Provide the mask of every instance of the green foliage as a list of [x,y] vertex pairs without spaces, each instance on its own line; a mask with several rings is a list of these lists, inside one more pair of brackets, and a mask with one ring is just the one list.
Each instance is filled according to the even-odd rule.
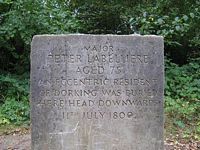
[[74,32],[78,31],[79,27],[79,23],[75,16],[74,12],[70,11],[67,3],[54,0],[51,1],[29,0],[24,1],[20,0],[14,1],[0,1],[0,9],[4,9],[3,10],[0,16],[0,61],[1,59],[0,65],[2,65],[1,70],[18,73],[20,74],[25,72],[29,70],[29,61],[30,45],[33,35],[38,34],[53,34]]
[[0,122],[0,126],[2,124],[7,124],[12,123],[18,125],[22,124],[23,123],[28,123],[29,121],[30,110],[29,106],[28,101],[17,101],[14,99],[9,99],[5,101],[5,102],[0,108],[1,117],[0,120],[3,120]]
[[25,0],[27,1],[19,0],[1,0],[0,4],[0,65],[2,66],[0,70],[7,71],[16,74],[21,74],[29,70],[29,61],[30,45],[33,35],[38,34],[57,34],[76,33],[109,34],[128,34],[132,33],[151,34],[163,35],[165,38],[165,49],[168,54],[173,55],[173,60],[179,59],[179,57],[185,61],[177,60],[178,63],[185,63],[189,56],[196,57],[200,55],[199,51],[200,43],[200,31],[199,27],[200,21],[200,3],[196,0],[185,0],[181,1],[169,0],[159,0],[125,1],[118,0],[108,1],[103,1],[99,0],[95,1],[86,1],[77,0],[71,1],[51,0]]
[[88,3],[80,4],[75,4],[74,9],[77,9],[77,17],[80,21],[82,26],[82,28],[78,31],[83,33],[102,34],[128,34],[130,29],[129,29],[127,25],[128,23],[126,19],[127,18],[123,16],[123,12],[126,12],[125,8],[120,5],[120,3],[116,3],[113,1],[109,2],[103,1],[93,1]]
[[0,125],[3,124],[7,124],[11,123],[16,124],[20,124],[29,121],[29,102],[28,97],[29,89],[29,85],[27,77],[27,75],[22,76],[6,75],[0,75],[0,92],[1,90],[0,97],[1,106],[0,109]]
[[165,77],[166,81],[165,90],[165,110],[167,114],[170,118],[174,119],[174,124],[182,128],[183,128],[187,125],[190,125],[194,123],[197,129],[200,127],[198,123],[200,116],[200,68],[200,59],[190,60],[192,61],[188,64],[180,67],[179,66],[173,63],[172,63],[168,60],[166,60],[166,73]]
[[173,62],[186,65],[179,66],[166,59],[166,78],[165,101],[166,112],[169,117],[173,119],[173,123],[181,128],[184,128],[191,124],[195,124],[195,131],[200,133],[200,123],[198,120],[200,113],[200,82],[199,78],[200,74],[200,59],[190,60],[190,58],[198,58],[200,55],[200,4],[199,0],[184,0],[180,1],[174,0],[146,0],[136,1],[130,0],[124,1],[120,0],[104,1],[98,0],[94,1],[70,0],[72,1],[52,0],[0,0],[0,82],[0,125],[13,123],[18,124],[29,120],[29,98],[28,100],[29,88],[28,75],[21,75],[25,73],[29,75],[29,68],[30,61],[29,57],[31,40],[34,34],[56,34],[79,33],[102,34],[130,34],[134,33],[163,35],[165,39],[165,53],[171,57]]
[[153,3],[147,3],[147,5],[136,5],[134,12],[130,16],[129,22],[133,33],[146,34],[162,35],[165,40],[165,51],[171,58],[175,62],[179,64],[183,64],[187,63],[188,58],[192,57],[194,58],[200,56],[200,31],[199,27],[200,21],[200,1],[178,1],[160,0],[162,1],[157,1]]
[[169,16],[160,16],[157,14],[148,14],[146,11],[145,13],[144,11],[143,16],[135,18],[136,19],[131,18],[130,23],[132,26],[136,26],[136,28],[138,28],[135,32],[138,30],[139,33],[144,34],[149,34],[160,35],[164,36],[166,44],[169,45],[178,45],[178,46],[182,45],[182,44],[179,38],[180,38],[184,36],[188,33],[190,25],[189,24],[189,19],[194,19],[185,15],[184,15],[180,17],[175,16],[174,18],[170,18]]
[[0,75],[0,86],[1,94],[0,101],[1,103],[8,99],[9,98],[13,98],[17,101],[26,101],[27,99],[29,86],[29,82],[28,75],[26,74],[19,76],[7,74],[4,74]]
[[[190,46],[200,46],[199,35],[200,32],[198,26],[200,22],[200,2],[198,1],[195,2],[191,1],[184,2],[184,1],[180,3],[179,7],[175,7],[175,5],[169,1],[165,0],[163,0],[160,2],[158,1],[147,7],[144,6],[146,5],[138,5],[136,8],[136,13],[134,13],[130,20],[130,24],[132,28],[133,32],[138,32],[141,34],[150,34],[161,35],[165,37],[165,41],[167,45],[175,45],[173,46],[179,45],[190,44]],[[187,9],[180,11],[180,8],[187,3]],[[197,45],[193,45],[192,41],[196,41]],[[187,41],[189,43],[183,43]],[[168,7],[167,9],[165,8]]]

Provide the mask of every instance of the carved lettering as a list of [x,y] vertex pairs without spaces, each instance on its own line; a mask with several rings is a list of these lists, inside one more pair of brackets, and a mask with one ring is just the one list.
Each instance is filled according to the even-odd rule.
[[76,73],[85,74],[103,74],[104,72],[104,67],[102,66],[88,66],[80,67],[81,66],[77,67],[76,72]]
[[82,55],[78,54],[77,55],[71,54],[56,54],[52,55],[54,54],[49,54],[48,56],[48,60],[53,62],[57,64],[62,63],[81,63],[82,61]]

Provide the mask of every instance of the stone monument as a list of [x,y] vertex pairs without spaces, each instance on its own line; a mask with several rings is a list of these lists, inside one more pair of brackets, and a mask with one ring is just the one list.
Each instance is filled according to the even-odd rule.
[[74,34],[70,35],[40,35],[34,36],[32,43],[31,58],[31,114],[32,150],[163,150],[163,95],[164,69],[163,38],[159,36],[121,35],[95,35]]

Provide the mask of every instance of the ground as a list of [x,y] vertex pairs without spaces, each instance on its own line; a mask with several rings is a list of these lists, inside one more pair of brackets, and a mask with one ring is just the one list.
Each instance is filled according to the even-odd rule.
[[[31,142],[30,129],[26,127],[22,127],[18,128],[15,128],[11,130],[9,129],[4,129],[4,132],[0,131],[0,150],[31,150],[30,146],[31,144]],[[165,140],[165,150],[200,150],[200,141],[196,141],[191,139],[189,140],[179,139],[172,137],[166,137]]]

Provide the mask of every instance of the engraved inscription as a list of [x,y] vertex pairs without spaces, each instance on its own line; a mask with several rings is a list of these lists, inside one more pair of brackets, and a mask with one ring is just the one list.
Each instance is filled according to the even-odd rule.
[[[46,88],[42,89],[39,94],[43,97],[38,101],[38,106],[68,110],[66,109],[71,108],[77,108],[81,107],[90,108],[96,107],[100,108],[107,107],[107,108],[116,106],[121,107],[131,107],[135,106],[146,107],[156,107],[161,105],[161,100],[154,100],[154,96],[155,97],[159,95],[160,89],[157,87],[158,79],[154,78],[143,78],[138,74],[136,78],[128,77],[124,77],[124,69],[130,64],[148,64],[152,59],[150,54],[136,53],[130,49],[123,49],[119,47],[114,46],[110,42],[110,45],[86,45],[79,49],[86,52],[86,55],[78,54],[73,54],[73,51],[69,49],[65,49],[63,53],[54,52],[54,54],[51,53],[46,56],[49,64],[54,65],[72,64],[76,64],[74,72],[79,75],[83,75],[85,78],[73,78],[64,76],[60,77],[55,75],[51,80],[51,84],[47,79],[42,82],[48,84],[53,85],[58,85],[61,89],[51,88],[50,89]],[[116,78],[111,78],[107,77],[103,78],[94,78],[90,75],[98,76],[96,75],[103,75],[106,73],[120,75]],[[113,113],[109,112],[110,119],[112,115],[117,116],[122,119],[129,115],[125,112],[115,112]],[[97,119],[99,118],[96,112],[90,114],[91,117],[84,117],[89,116],[87,112],[82,114],[82,118],[93,118]],[[107,86],[114,86],[115,89],[105,87]],[[128,86],[125,90],[120,88],[124,86]],[[66,66],[62,69],[68,72]],[[109,99],[112,97],[119,97],[116,99]],[[100,97],[103,96],[100,100],[94,97]],[[84,88],[86,86],[92,86],[87,89]],[[72,117],[74,113],[80,113],[78,112],[71,113]],[[117,54],[117,52],[122,52],[122,54]],[[89,64],[84,66],[82,63]],[[125,64],[125,66],[120,66],[121,64]],[[39,84],[43,81],[40,80],[38,84]],[[77,87],[78,89],[74,88],[72,87]],[[82,88],[79,88],[80,85]]]
[[81,150],[132,150],[136,149],[141,150],[147,149],[152,150],[162,150],[163,146],[162,140],[163,113],[163,42],[161,37],[132,35],[128,36],[106,35],[63,35],[59,36],[36,36],[33,41],[32,45],[31,64],[31,103],[32,137],[32,150],[44,149]]

